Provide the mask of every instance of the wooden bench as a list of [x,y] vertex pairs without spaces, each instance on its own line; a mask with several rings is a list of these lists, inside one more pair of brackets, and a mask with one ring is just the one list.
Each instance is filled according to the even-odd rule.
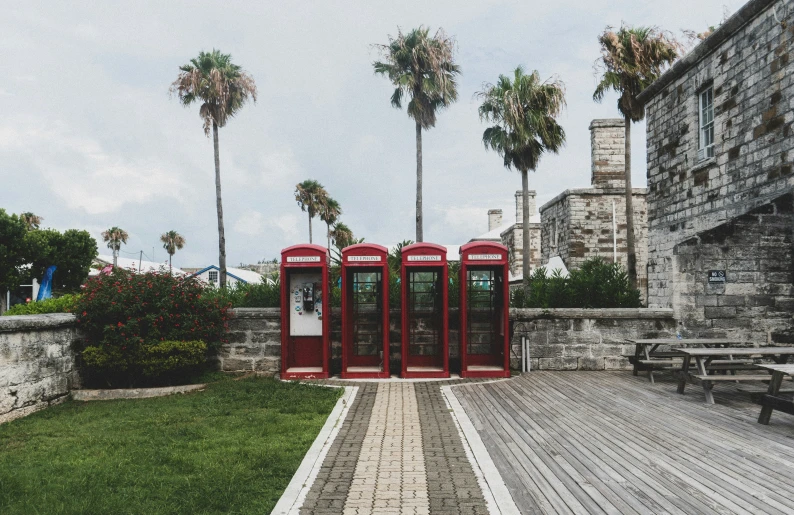
[[772,372],[771,378],[767,393],[761,399],[762,409],[759,417],[758,422],[765,425],[769,424],[773,410],[777,410],[786,413],[794,415],[794,403],[793,399],[780,397],[782,382],[785,376],[794,376],[794,365],[790,364],[778,364],[774,365],[759,365],[759,368]]
[[[683,395],[687,382],[700,382],[703,388],[707,404],[715,404],[711,390],[714,382],[731,381],[737,382],[752,381],[770,381],[773,377],[768,374],[735,374],[737,369],[732,367],[737,361],[744,362],[756,357],[772,358],[777,364],[785,364],[794,353],[794,347],[783,347],[737,348],[685,348],[675,349],[685,354],[688,358],[684,360],[679,376],[678,393]],[[713,372],[722,371],[730,371],[733,375],[720,375],[710,374],[709,371]],[[690,369],[692,357],[696,364],[696,371],[691,374]],[[764,365],[751,365],[753,370],[760,371]]]
[[[633,366],[633,375],[637,376],[641,372],[647,372],[649,382],[654,383],[654,371],[680,371],[685,355],[678,350],[670,350],[658,351],[659,346],[682,347],[694,346],[699,347],[725,347],[731,345],[740,345],[742,341],[731,339],[710,339],[706,338],[694,339],[661,338],[653,339],[626,339],[627,342],[635,345],[635,351],[633,355],[625,355]],[[678,360],[672,358],[679,358]]]

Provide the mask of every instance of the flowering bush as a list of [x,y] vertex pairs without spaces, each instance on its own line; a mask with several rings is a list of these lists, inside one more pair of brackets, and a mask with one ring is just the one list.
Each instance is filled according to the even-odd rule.
[[195,357],[196,346],[181,346],[171,345],[164,349],[164,342],[205,342],[204,354],[215,352],[224,340],[223,336],[227,328],[228,305],[217,298],[203,298],[203,285],[197,279],[174,277],[167,273],[152,272],[144,274],[130,273],[117,268],[110,275],[101,275],[89,280],[75,307],[77,322],[85,337],[77,349],[82,352],[83,365],[89,382],[100,381],[116,386],[122,383],[130,385],[142,382],[172,382],[176,370],[151,365],[160,350],[172,357],[181,353]]

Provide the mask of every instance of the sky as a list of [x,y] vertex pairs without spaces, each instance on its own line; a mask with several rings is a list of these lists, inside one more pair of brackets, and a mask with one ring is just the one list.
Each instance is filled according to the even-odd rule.
[[[197,105],[185,109],[167,92],[180,67],[203,50],[220,49],[253,76],[258,88],[258,102],[247,106],[220,131],[220,157],[228,266],[273,259],[285,246],[308,242],[308,217],[294,201],[294,185],[305,179],[319,180],[344,209],[341,220],[366,241],[387,245],[415,237],[415,129],[406,112],[390,107],[391,84],[373,73],[372,62],[379,57],[373,44],[388,43],[388,36],[423,24],[455,36],[460,69],[459,101],[439,114],[437,126],[423,134],[425,241],[459,245],[487,231],[487,210],[503,208],[506,223],[515,219],[514,194],[521,184],[520,173],[505,169],[498,154],[484,149],[480,139],[486,126],[478,120],[476,92],[519,65],[565,82],[567,108],[560,118],[568,142],[559,154],[545,156],[529,178],[540,206],[567,188],[590,185],[590,120],[618,117],[614,94],[598,105],[591,100],[596,81],[593,65],[600,53],[596,37],[607,25],[656,25],[680,35],[681,28],[700,32],[737,10],[745,2],[722,0],[643,2],[627,0],[488,1],[204,2],[18,2],[0,1],[0,207],[11,213],[31,211],[43,217],[45,227],[86,229],[98,240],[100,253],[109,253],[99,234],[111,226],[123,227],[130,236],[120,255],[162,261],[167,258],[158,237],[172,228],[184,236],[188,244],[174,256],[174,266],[201,267],[218,263],[218,244],[212,140],[204,135]],[[643,121],[632,126],[632,184],[646,186],[645,127]],[[325,244],[325,225],[314,219],[315,243]]]

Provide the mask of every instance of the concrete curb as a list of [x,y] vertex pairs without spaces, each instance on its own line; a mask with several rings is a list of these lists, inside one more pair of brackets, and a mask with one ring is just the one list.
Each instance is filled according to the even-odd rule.
[[[469,386],[465,385],[456,385],[442,386],[441,391],[457,427],[465,452],[480,486],[490,514],[495,515],[521,515],[498,470],[492,460],[476,429],[452,390],[453,386]],[[470,383],[474,385],[483,383]]]
[[359,388],[357,387],[345,386],[343,394],[332,411],[317,437],[308,451],[281,497],[272,511],[270,515],[298,515],[305,498],[316,478],[328,452],[342,425],[354,401]]
[[127,389],[108,389],[86,390],[73,390],[71,393],[73,400],[82,401],[95,401],[125,399],[139,399],[165,396],[180,393],[185,393],[202,390],[206,387],[206,384],[195,384],[191,385],[186,385],[169,387],[153,388]]

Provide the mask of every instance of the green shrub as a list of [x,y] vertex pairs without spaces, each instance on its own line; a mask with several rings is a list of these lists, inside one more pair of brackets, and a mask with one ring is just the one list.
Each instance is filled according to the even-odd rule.
[[[205,296],[204,286],[198,279],[174,277],[167,273],[152,272],[144,274],[134,274],[116,268],[110,275],[101,275],[88,281],[76,305],[77,322],[86,337],[77,344],[86,382],[115,386],[135,386],[154,382],[167,383],[182,379],[182,365],[195,357],[195,344],[191,349],[161,342],[205,342],[204,356],[216,352],[222,342],[227,326],[229,304],[216,297]],[[179,365],[174,371],[166,370],[169,352],[180,354],[180,358],[172,361]],[[157,375],[152,375],[156,368],[151,362],[162,355],[166,363]]]
[[205,294],[208,298],[215,299],[224,304],[228,304],[232,307],[280,307],[280,285],[278,277],[274,277],[274,284],[269,284],[264,280],[260,283],[237,283],[222,289],[214,286],[207,286],[205,290]]
[[18,304],[13,306],[2,315],[6,316],[54,313],[69,313],[74,312],[78,295],[67,294],[60,297],[47,299],[40,301],[34,301],[23,304]]
[[169,374],[184,376],[198,370],[205,361],[208,348],[206,343],[202,341],[163,341],[152,344],[144,345],[140,362],[144,376],[157,378]]
[[536,269],[529,278],[529,295],[525,296],[523,288],[516,288],[511,295],[511,306],[516,307],[539,308],[629,308],[640,307],[640,292],[630,286],[627,274],[620,264],[607,262],[600,258],[594,258],[585,262],[580,269],[572,270],[567,278],[561,276],[558,271],[548,277],[544,269]]

